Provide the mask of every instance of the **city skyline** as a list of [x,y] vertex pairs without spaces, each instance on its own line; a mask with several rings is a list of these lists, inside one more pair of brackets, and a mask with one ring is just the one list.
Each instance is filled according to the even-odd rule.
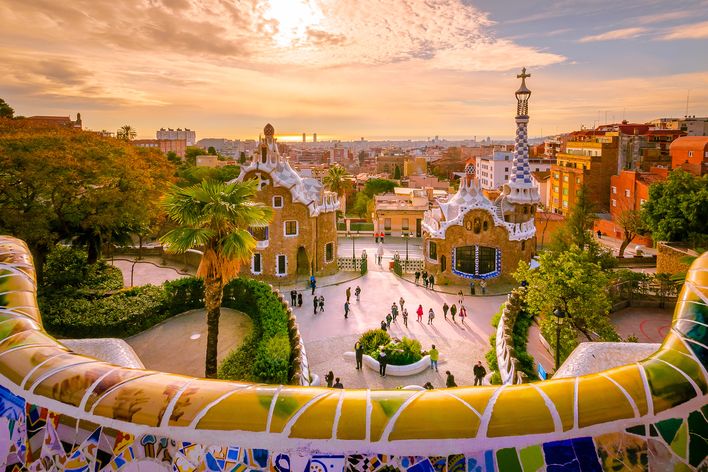
[[660,117],[708,114],[708,2],[700,0],[669,4],[660,1],[588,2],[532,0],[528,2],[477,0],[359,2],[300,0],[263,0],[244,2],[173,0],[153,1],[131,0],[120,5],[101,1],[77,1],[70,4],[0,0],[0,28],[3,40],[0,55],[6,70],[0,80],[0,94],[20,115],[71,114],[81,111],[86,128],[114,130],[126,122],[136,128],[140,138],[151,138],[159,127],[189,127],[201,137],[255,138],[265,122],[272,122],[282,135],[297,137],[317,132],[319,140],[425,139],[436,135],[446,139],[510,139],[513,135],[514,90],[519,69],[525,65],[532,75],[529,134],[532,138],[624,119],[641,122]]

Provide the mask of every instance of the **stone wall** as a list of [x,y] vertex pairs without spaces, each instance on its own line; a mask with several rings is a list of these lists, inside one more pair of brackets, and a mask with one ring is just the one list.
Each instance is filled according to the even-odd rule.
[[659,242],[657,245],[657,273],[671,273],[669,274],[685,273],[690,266],[681,261],[681,259],[690,256],[698,256],[697,252],[691,249],[687,245],[679,243]]

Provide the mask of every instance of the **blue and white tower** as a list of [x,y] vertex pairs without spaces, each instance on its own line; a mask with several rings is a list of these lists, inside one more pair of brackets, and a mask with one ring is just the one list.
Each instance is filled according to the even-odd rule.
[[528,103],[531,93],[524,80],[532,75],[526,73],[526,68],[522,68],[522,73],[516,76],[522,79],[521,85],[515,94],[517,100],[516,131],[514,157],[509,181],[504,187],[505,201],[514,204],[537,204],[540,200],[538,186],[531,174],[531,169],[529,163],[529,154],[527,124],[529,120]]

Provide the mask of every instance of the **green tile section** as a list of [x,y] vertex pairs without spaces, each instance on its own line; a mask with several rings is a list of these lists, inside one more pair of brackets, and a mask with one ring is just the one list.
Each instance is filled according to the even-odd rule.
[[672,450],[680,457],[685,459],[686,455],[688,440],[688,429],[686,423],[682,422],[673,440],[670,445]]
[[498,466],[498,471],[511,472],[524,472],[521,467],[515,448],[502,448],[504,449],[497,450],[496,454]]
[[644,436],[646,435],[646,430],[644,425],[640,425],[632,427],[626,429],[628,433]]
[[708,423],[705,417],[699,412],[697,411],[690,414],[688,418],[689,440],[689,462],[693,467],[698,467],[708,454]]
[[655,425],[659,432],[659,433],[666,443],[667,444],[671,444],[675,436],[675,435],[682,423],[682,419],[669,419],[659,422]]
[[543,469],[545,465],[541,446],[535,445],[536,446],[531,446],[521,449],[519,454],[523,468],[523,472],[535,472]]

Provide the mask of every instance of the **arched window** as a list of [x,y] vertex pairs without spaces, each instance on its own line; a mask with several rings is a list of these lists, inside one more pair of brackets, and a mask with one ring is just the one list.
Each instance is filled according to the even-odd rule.
[[485,220],[483,222],[483,231],[487,231],[489,227],[488,222],[489,221]]
[[452,270],[455,274],[470,278],[487,278],[499,275],[501,268],[501,253],[498,248],[481,246],[465,246],[455,248],[453,254],[453,263]]
[[474,232],[475,234],[479,234],[481,230],[481,222],[480,218],[476,217],[474,220]]

